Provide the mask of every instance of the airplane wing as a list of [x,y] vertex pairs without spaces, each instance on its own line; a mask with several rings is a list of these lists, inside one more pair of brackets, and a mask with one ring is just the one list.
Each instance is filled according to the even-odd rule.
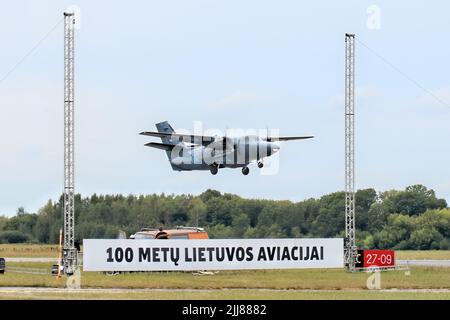
[[146,146],[156,148],[168,151],[171,151],[175,146],[176,145],[167,144],[157,143],[151,142],[144,145]]
[[293,136],[291,137],[271,137],[263,138],[261,139],[269,142],[276,141],[281,141],[298,140],[314,138],[314,136]]
[[181,142],[181,141],[196,144],[204,144],[202,145],[208,144],[216,140],[218,138],[216,137],[211,136],[191,135],[174,133],[154,132],[142,132],[140,133],[141,135],[152,136],[162,138],[166,138],[175,139]]

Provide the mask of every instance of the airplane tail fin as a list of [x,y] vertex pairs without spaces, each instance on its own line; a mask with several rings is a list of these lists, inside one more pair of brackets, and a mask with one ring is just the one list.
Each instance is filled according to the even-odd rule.
[[[158,132],[165,133],[175,133],[175,131],[167,121],[162,121],[164,122],[157,123],[156,126]],[[175,145],[179,142],[178,141],[174,141],[169,137],[161,137],[162,143],[166,145]],[[172,149],[169,150],[168,148],[165,150],[170,163],[173,169],[175,170],[175,168],[171,161],[172,159]]]
[[[165,121],[156,124],[156,129],[157,127],[158,132],[165,133],[175,133],[174,129],[171,126],[167,121]],[[164,144],[177,144],[173,142],[170,137],[162,137],[161,139]]]

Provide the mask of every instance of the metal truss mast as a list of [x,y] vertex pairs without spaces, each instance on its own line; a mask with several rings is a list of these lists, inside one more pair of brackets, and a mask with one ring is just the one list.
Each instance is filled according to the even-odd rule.
[[64,14],[64,202],[63,206],[64,216],[64,233],[63,258],[64,272],[67,274],[73,274],[77,263],[77,251],[74,245],[74,213],[75,209],[74,198],[75,194],[74,173],[74,40],[75,18],[74,13],[65,13]]
[[344,250],[345,264],[348,271],[354,272],[357,256],[357,251],[355,235],[355,178],[354,173],[355,169],[354,152],[354,91],[355,63],[355,34],[346,34],[345,37],[345,235]]

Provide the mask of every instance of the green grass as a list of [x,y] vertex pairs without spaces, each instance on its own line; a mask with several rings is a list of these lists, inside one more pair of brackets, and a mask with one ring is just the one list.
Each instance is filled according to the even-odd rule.
[[404,250],[400,251],[395,251],[395,258],[401,260],[450,260],[450,250]]
[[331,300],[390,300],[394,299],[409,300],[450,300],[450,293],[444,293],[402,292],[383,292],[371,291],[349,292],[311,292],[279,291],[275,292],[251,290],[231,290],[211,291],[207,292],[203,291],[190,291],[176,292],[164,291],[120,293],[76,292],[78,293],[44,293],[38,292],[16,293],[8,293],[2,292],[0,287],[0,299],[103,299],[142,299],[187,300],[214,300],[218,299],[237,300],[257,300],[261,299],[274,300],[318,300],[322,299]]
[[[370,274],[364,273],[351,274],[339,269],[294,269],[287,270],[222,271],[214,275],[196,275],[180,272],[126,273],[114,276],[109,276],[99,272],[82,272],[81,285],[83,289],[95,288],[112,289],[158,289],[162,291],[125,292],[121,291],[93,292],[56,292],[46,291],[42,292],[24,291],[12,292],[1,287],[42,287],[65,288],[66,277],[57,279],[49,274],[45,275],[8,272],[0,276],[0,299],[238,299],[340,299],[450,299],[450,292],[423,292],[371,291],[366,288],[366,282]],[[412,267],[409,277],[402,271],[381,272],[381,289],[450,289],[450,268],[430,267]],[[9,262],[8,267],[37,268],[50,271],[51,263]],[[326,290],[324,291],[298,291],[294,290]],[[187,291],[178,291],[173,289],[183,289]]]
[[[214,275],[194,275],[188,272],[150,273],[126,273],[113,276],[109,276],[99,272],[82,272],[81,284],[83,288],[138,288],[161,289],[220,289],[224,288],[233,289],[291,289],[302,290],[306,289],[323,290],[366,290],[366,282],[370,274],[364,273],[351,274],[339,269],[291,269],[282,270],[222,271]],[[390,271],[381,273],[381,285],[383,289],[397,288],[402,289],[450,289],[450,268],[432,267],[412,267],[410,276],[406,276],[404,271]],[[57,279],[50,275],[42,275],[7,272],[0,276],[0,286],[64,287],[66,278]],[[50,269],[52,264],[46,263],[8,263],[9,266]]]
[[[158,289],[163,291],[125,292],[12,292],[1,291],[2,287],[42,287],[65,288],[66,278],[57,279],[49,274],[43,275],[8,272],[0,276],[0,299],[239,299],[340,299],[450,299],[450,292],[385,292],[367,290],[366,282],[370,274],[362,273],[349,274],[340,269],[295,269],[290,270],[278,270],[222,271],[214,275],[196,276],[188,272],[180,272],[126,273],[114,276],[108,276],[99,272],[82,272],[81,288]],[[382,272],[381,277],[381,289],[450,289],[450,268],[432,267],[418,267],[411,267],[411,274],[407,277],[403,271]],[[0,257],[58,257],[57,245],[28,245],[0,245]],[[431,260],[450,259],[450,251],[396,251],[396,258],[402,260],[433,259]],[[27,262],[7,262],[7,266],[14,267],[46,269],[50,273],[51,263]],[[293,290],[328,290],[309,292]],[[284,291],[269,291],[264,289],[286,290]],[[187,289],[187,291],[176,291],[172,289]]]
[[28,244],[0,244],[0,257],[51,257],[58,258],[58,245],[50,245]]

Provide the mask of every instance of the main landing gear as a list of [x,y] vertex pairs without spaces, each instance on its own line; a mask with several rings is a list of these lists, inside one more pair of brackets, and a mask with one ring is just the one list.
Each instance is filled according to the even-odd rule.
[[263,168],[264,164],[262,161],[258,161],[257,166],[258,164],[258,168]]
[[[210,171],[212,175],[216,175],[218,172],[219,166],[217,164],[214,164],[210,165]],[[249,168],[250,167],[244,166],[246,167],[242,167],[242,174],[244,175],[248,175],[250,171]],[[263,163],[262,162],[258,162],[258,167],[261,168],[263,167]]]
[[218,166],[216,165],[212,165],[210,169],[210,171],[212,175],[216,175],[218,172]]

